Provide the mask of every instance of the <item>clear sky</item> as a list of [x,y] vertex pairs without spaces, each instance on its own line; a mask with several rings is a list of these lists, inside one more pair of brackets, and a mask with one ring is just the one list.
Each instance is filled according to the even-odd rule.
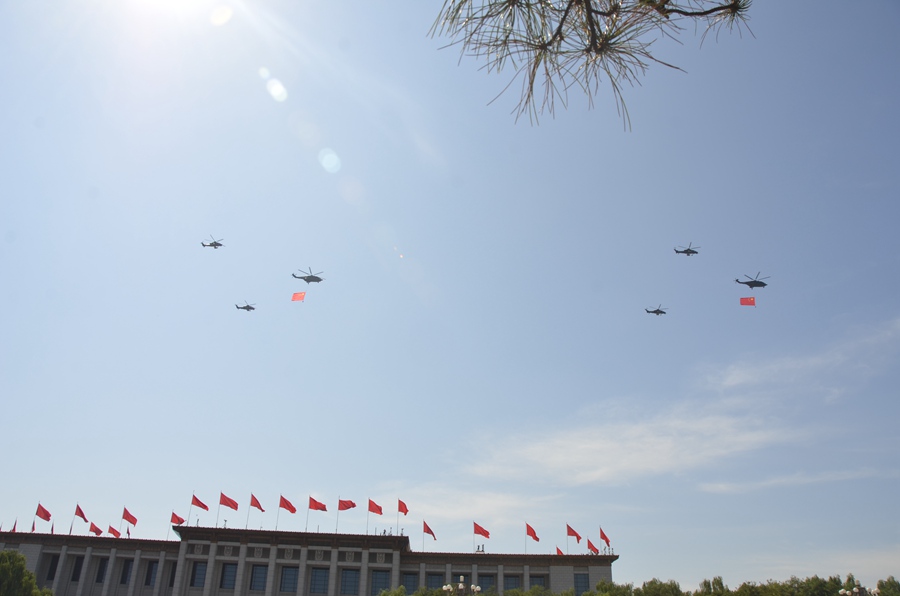
[[[48,0],[0,3],[0,422],[6,464],[0,491],[0,524],[29,530],[38,501],[51,511],[56,531],[67,531],[77,502],[100,527],[119,526],[123,506],[138,516],[135,537],[175,539],[167,523],[172,511],[186,517],[192,492],[213,507],[190,522],[213,526],[220,491],[240,502],[239,512],[219,511],[219,525],[274,528],[279,494],[301,507],[296,516],[281,512],[278,529],[304,530],[310,494],[329,506],[309,516],[309,530],[361,533],[396,526],[398,497],[411,509],[399,522],[415,549],[471,552],[473,521],[490,530],[487,552],[587,552],[564,531],[567,523],[598,545],[600,525],[613,541],[615,582],[676,579],[685,590],[719,574],[731,588],[748,581],[853,573],[866,585],[900,571],[900,366],[900,223],[898,2],[871,0],[858,10],[811,0],[754,3],[749,32],[702,39],[698,31],[658,45],[658,56],[685,71],[653,66],[638,87],[624,89],[634,128],[627,132],[605,90],[591,109],[581,94],[536,126],[513,116],[519,83],[495,100],[513,73],[490,74],[428,34],[441,1],[335,2],[320,0]],[[733,280],[759,272],[770,286],[752,291]],[[309,285],[290,276],[301,268],[323,273],[324,282]],[[385,507],[382,518],[365,515],[369,497]],[[672,250],[691,241],[701,254],[688,258]],[[335,517],[339,497],[361,505]],[[247,513],[251,491],[267,510]],[[535,527],[541,542],[526,541],[525,522]],[[211,236],[224,241],[221,250],[200,247]],[[422,540],[423,519],[438,537]],[[757,307],[739,306],[739,297],[752,295]],[[661,304],[666,316],[644,313]]]

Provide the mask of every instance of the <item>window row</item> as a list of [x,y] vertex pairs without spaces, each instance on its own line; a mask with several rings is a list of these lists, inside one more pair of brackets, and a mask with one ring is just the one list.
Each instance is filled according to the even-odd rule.
[[[401,576],[401,583],[405,588],[408,595],[419,589],[419,573],[403,572]],[[497,576],[493,574],[484,574],[478,573],[477,582],[483,593],[492,590],[497,590]],[[425,588],[430,590],[442,588],[446,582],[445,573],[427,573],[425,577]],[[522,582],[523,576],[514,574],[503,574],[503,591],[520,589],[524,587]],[[543,575],[529,575],[530,586],[547,586],[547,577]],[[461,583],[467,586],[470,585],[470,574],[452,574],[452,584]],[[458,581],[461,576],[462,580]]]
[[[360,592],[360,569],[341,569],[339,579],[339,594],[343,596],[358,596]],[[314,567],[310,569],[308,580],[308,590],[310,594],[328,594],[331,569]],[[277,580],[279,592],[296,593],[299,581],[299,566],[282,566]],[[390,570],[372,570],[370,574],[369,596],[378,596],[382,591],[391,589]],[[238,563],[222,563],[217,585],[221,589],[236,589]],[[250,567],[250,579],[249,590],[254,591],[265,591],[267,583],[268,565],[262,564],[255,564]],[[188,586],[195,588],[204,588],[207,580],[208,563],[203,561],[193,561]]]
[[[159,568],[159,560],[146,561],[143,577],[143,586],[155,587]],[[134,559],[121,559],[121,564],[118,571],[117,579],[119,584],[126,585],[130,583],[134,566]],[[94,583],[101,584],[106,582],[109,563],[109,557],[98,557],[93,559],[96,563],[94,578]],[[81,582],[85,558],[81,555],[73,556],[71,569],[70,582]],[[46,581],[55,581],[59,565],[60,554],[52,554],[47,568]],[[175,561],[170,561],[169,568],[168,586],[173,588],[177,564]]]

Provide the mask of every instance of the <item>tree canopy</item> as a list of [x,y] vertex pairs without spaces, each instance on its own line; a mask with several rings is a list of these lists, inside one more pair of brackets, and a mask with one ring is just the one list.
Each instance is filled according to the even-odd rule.
[[518,116],[527,113],[533,117],[546,110],[553,114],[557,100],[567,106],[569,89],[575,87],[586,93],[590,106],[603,80],[609,83],[618,110],[627,124],[629,120],[622,93],[622,84],[627,83],[634,86],[652,63],[678,68],[657,58],[652,51],[653,43],[663,37],[675,38],[688,25],[702,28],[704,39],[708,33],[746,26],[751,0],[446,0],[430,34],[448,37],[451,45],[460,45],[462,54],[484,60],[487,71],[500,71],[508,66],[515,71],[514,79],[523,76],[521,98],[516,110]]
[[0,595],[5,596],[53,596],[50,589],[39,590],[37,586],[35,575],[27,570],[25,557],[16,551],[7,550],[0,552]]

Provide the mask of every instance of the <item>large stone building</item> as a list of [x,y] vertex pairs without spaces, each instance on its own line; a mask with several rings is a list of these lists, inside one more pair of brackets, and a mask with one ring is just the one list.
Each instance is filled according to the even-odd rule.
[[612,581],[611,564],[619,557],[611,553],[596,555],[564,555],[412,552],[408,536],[309,533],[177,526],[180,542],[67,535],[0,532],[0,550],[17,550],[25,556],[28,569],[35,572],[39,586],[53,589],[54,596],[327,596],[377,596],[382,590],[404,586],[409,595],[421,587],[438,588],[448,584],[480,585],[481,591],[502,594],[507,590],[544,586],[555,592],[573,589],[577,595],[594,587],[599,580]]

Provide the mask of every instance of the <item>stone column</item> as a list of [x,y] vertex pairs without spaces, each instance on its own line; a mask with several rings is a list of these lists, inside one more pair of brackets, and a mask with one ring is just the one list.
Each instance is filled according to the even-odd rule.
[[63,545],[60,554],[51,590],[55,594],[59,594],[58,587],[62,576],[65,569],[65,565],[67,557],[67,545]]
[[85,585],[89,582],[88,578],[92,553],[92,547],[88,546],[86,549],[82,564],[81,575],[76,592],[76,596],[82,596]]
[[237,567],[235,582],[235,594],[241,594],[245,592],[245,579],[244,581],[246,563],[247,549],[248,548],[246,544],[241,544],[239,548]]
[[307,565],[308,547],[304,546],[301,548],[299,565],[298,582],[296,596],[303,596],[306,592],[306,573]]
[[269,561],[268,565],[265,596],[273,596],[276,591],[274,587],[276,579],[276,570],[277,554],[278,550],[277,546],[273,545],[270,548]]
[[215,569],[215,558],[217,550],[217,543],[213,542],[209,546],[209,553],[207,561],[206,579],[204,583],[203,596],[210,596],[213,592],[213,588],[215,581],[214,577]]
[[165,580],[164,577],[166,554],[165,550],[161,550],[157,562],[157,569],[152,596],[159,596],[162,590],[162,585]]
[[186,574],[187,562],[186,556],[188,545],[187,541],[182,541],[180,544],[178,558],[176,563],[175,578],[172,594],[172,596],[181,596],[184,592],[185,586],[188,582],[185,578],[190,576]]
[[135,553],[132,566],[132,572],[127,592],[127,596],[134,596],[136,586],[140,580],[140,572],[141,550],[136,550]]
[[110,549],[109,558],[107,564],[106,574],[101,592],[101,596],[108,596],[113,579],[116,560],[117,549],[114,547]]

